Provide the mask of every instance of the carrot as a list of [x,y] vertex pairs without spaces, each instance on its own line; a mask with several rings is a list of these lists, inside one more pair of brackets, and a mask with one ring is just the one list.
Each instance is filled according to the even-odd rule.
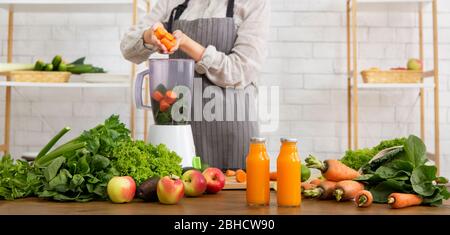
[[320,184],[323,180],[319,178],[317,178],[312,180],[311,179],[310,184],[313,184],[317,186],[320,185]]
[[277,181],[277,172],[270,172],[270,180],[273,181]]
[[168,103],[164,100],[163,99],[160,103],[160,111],[163,112],[167,111],[170,107],[170,104]]
[[227,171],[226,169],[225,175],[228,176],[235,176],[236,175],[236,171],[228,169]]
[[396,209],[400,208],[404,208],[406,207],[420,205],[423,201],[423,199],[419,196],[414,194],[398,193],[391,193],[388,198],[388,203],[391,207]]
[[160,91],[154,91],[152,95],[152,97],[155,101],[160,102],[164,97]]
[[246,182],[246,172],[241,169],[240,169],[236,171],[236,181],[240,183]]
[[311,155],[305,159],[306,167],[319,169],[324,177],[328,180],[339,182],[345,180],[353,180],[361,175],[355,170],[345,165],[337,160],[329,159],[322,162],[313,156]]
[[337,183],[336,186],[334,193],[333,193],[337,201],[342,201],[347,200],[354,199],[356,195],[359,191],[364,190],[364,185],[361,183],[356,181],[350,180],[345,180]]
[[307,190],[313,189],[317,187],[316,185],[304,182],[302,182],[301,185],[301,190],[303,193],[306,189]]
[[355,195],[354,200],[357,207],[367,207],[371,205],[373,201],[373,197],[370,191],[365,190],[361,190]]
[[326,180],[324,181],[323,181],[315,188],[304,190],[303,195],[307,197],[314,197],[323,200],[331,199],[333,197],[333,193],[336,185],[336,182]]
[[157,39],[158,38],[160,40],[165,37],[165,36],[168,32],[162,27],[159,27],[155,29],[154,32],[154,33]]
[[173,41],[168,40],[170,39],[164,38],[160,40],[161,42],[167,49],[168,50],[170,51],[175,45],[175,42]]
[[169,90],[165,93],[165,97],[164,100],[171,105],[174,103],[175,103],[175,102],[177,98],[177,94],[174,92],[170,90]]

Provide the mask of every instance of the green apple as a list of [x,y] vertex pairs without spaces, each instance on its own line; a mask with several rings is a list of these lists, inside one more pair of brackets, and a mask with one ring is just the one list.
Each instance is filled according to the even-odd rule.
[[421,60],[417,59],[409,59],[407,65],[408,70],[412,70],[417,71],[422,70],[422,65],[423,67]]

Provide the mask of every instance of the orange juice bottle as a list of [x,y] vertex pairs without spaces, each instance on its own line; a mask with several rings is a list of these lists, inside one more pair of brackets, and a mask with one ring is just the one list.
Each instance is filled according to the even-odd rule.
[[247,187],[246,196],[248,205],[257,205],[261,206],[265,205],[269,205],[270,195],[270,166],[269,164],[270,160],[266,150],[264,138],[260,138],[252,137],[251,141],[248,154],[246,160],[247,182]]
[[299,156],[297,148],[297,140],[295,139],[281,138],[281,147],[279,155],[277,161],[277,200],[278,206],[293,207],[300,206],[301,202],[301,169]]

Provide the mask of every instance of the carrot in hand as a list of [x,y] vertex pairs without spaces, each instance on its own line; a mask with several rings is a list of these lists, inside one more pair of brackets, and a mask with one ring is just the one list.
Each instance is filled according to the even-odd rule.
[[231,176],[235,176],[236,175],[236,171],[228,169],[227,171],[226,169],[225,175],[230,177]]
[[303,191],[303,195],[307,197],[311,197],[318,198],[322,200],[325,200],[330,199],[333,197],[333,193],[335,189],[336,183],[336,182],[326,180],[322,182],[316,187],[311,189],[306,189]]
[[312,180],[311,179],[310,184],[313,184],[317,186],[320,185],[320,184],[323,180],[319,178],[317,178]]
[[337,201],[342,201],[347,200],[354,199],[356,195],[359,191],[364,190],[364,185],[361,183],[356,181],[350,180],[345,180],[337,183],[336,186],[334,193],[333,193]]
[[240,183],[246,182],[246,172],[241,169],[240,169],[236,171],[236,181]]
[[367,207],[371,205],[373,201],[373,197],[370,191],[364,190],[362,190],[358,192],[355,197],[354,200],[357,207]]
[[270,172],[270,180],[273,181],[277,181],[277,172]]
[[423,200],[420,196],[414,194],[398,193],[393,193],[389,195],[388,199],[388,203],[391,207],[396,209],[401,208],[409,207],[410,206],[414,206],[422,204]]
[[309,168],[314,168],[319,169],[324,177],[328,180],[339,182],[345,180],[353,180],[361,175],[355,170],[345,165],[337,160],[330,159],[323,162],[311,155],[305,159],[306,165]]
[[162,27],[159,27],[153,31],[156,37],[169,51],[176,45],[176,40],[174,36],[168,32],[167,31],[167,30]]

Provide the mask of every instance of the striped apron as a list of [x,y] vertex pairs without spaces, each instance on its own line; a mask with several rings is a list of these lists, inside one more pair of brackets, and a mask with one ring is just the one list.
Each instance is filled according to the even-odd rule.
[[[209,164],[211,166],[223,169],[236,169],[240,168],[245,169],[245,159],[248,152],[251,137],[259,135],[259,129],[257,120],[249,118],[250,115],[256,115],[256,93],[238,103],[232,101],[246,96],[248,90],[256,91],[256,87],[252,84],[243,89],[225,88],[216,86],[223,95],[223,118],[215,121],[206,121],[203,116],[200,121],[193,118],[191,123],[197,155],[201,157],[202,161]],[[215,46],[217,50],[226,54],[230,54],[234,45],[237,35],[236,27],[233,19],[234,11],[234,0],[229,0],[225,18],[203,18],[189,21],[185,20],[178,20],[182,13],[188,6],[189,0],[186,0],[184,3],[173,9],[169,21],[165,24],[169,32],[180,30],[194,40],[205,47],[209,45]],[[203,75],[196,74],[196,77],[202,77],[202,92],[209,86],[215,86],[207,77]],[[172,58],[189,58],[186,54],[181,51],[177,51],[169,57]],[[230,114],[227,115],[226,111],[229,107],[236,111],[233,112],[234,118],[229,118]],[[245,119],[238,118],[238,110],[245,110]],[[203,106],[212,99],[206,98],[202,98]],[[227,104],[232,104],[232,106],[225,108]],[[226,93],[232,94],[234,95],[226,95]],[[203,94],[194,94],[194,96],[199,95]]]

